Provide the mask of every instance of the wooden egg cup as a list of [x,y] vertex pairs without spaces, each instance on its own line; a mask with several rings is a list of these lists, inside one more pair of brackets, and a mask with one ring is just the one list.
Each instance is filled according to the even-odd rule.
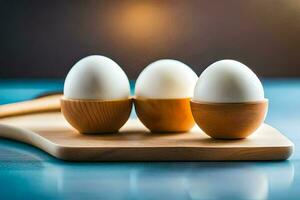
[[190,103],[190,98],[176,99],[153,99],[135,98],[134,103],[137,115],[141,122],[152,132],[185,132],[189,130],[193,127],[195,123],[191,112]]
[[268,106],[268,100],[265,100],[256,102],[234,103],[217,103],[199,102],[191,101],[191,107],[194,119],[198,125],[205,133],[213,138],[218,139],[240,139],[245,138],[254,132],[263,122],[265,118],[267,112]]
[[113,100],[109,101],[99,100],[77,100],[67,99],[63,97],[61,100],[61,110],[64,116],[69,123],[77,130],[82,133],[104,133],[117,132],[126,122],[129,118],[131,112],[132,106],[132,99]]

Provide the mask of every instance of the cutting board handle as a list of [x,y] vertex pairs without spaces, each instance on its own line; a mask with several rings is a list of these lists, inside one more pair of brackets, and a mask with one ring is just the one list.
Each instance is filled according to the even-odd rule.
[[55,111],[60,111],[60,99],[62,95],[60,94],[56,94],[52,95],[46,96],[31,100],[20,102],[2,105],[0,107],[0,118],[27,114],[32,113],[37,113]]

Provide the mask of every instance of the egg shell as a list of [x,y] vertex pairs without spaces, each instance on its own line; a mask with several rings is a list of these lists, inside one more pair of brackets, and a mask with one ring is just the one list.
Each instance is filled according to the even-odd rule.
[[260,101],[264,100],[264,92],[263,87],[260,81],[254,72],[249,68],[245,65],[237,61],[233,60],[222,60],[214,63],[207,67],[200,76],[195,87],[193,101],[209,102],[216,103],[232,103],[249,102]]
[[184,98],[188,98],[193,96],[193,92],[196,82],[198,78],[195,72],[188,66],[180,61],[168,59],[163,59],[154,62],[147,66],[141,73],[138,78],[136,82],[135,89],[135,94],[137,98],[165,99]]
[[117,63],[110,59],[104,56],[97,55],[93,55],[84,58],[77,62],[72,68],[67,75],[64,85],[64,94],[65,98],[70,99],[76,99],[80,100],[85,99],[109,100],[120,99],[125,99],[129,98],[130,94],[130,86],[128,78],[124,72]]

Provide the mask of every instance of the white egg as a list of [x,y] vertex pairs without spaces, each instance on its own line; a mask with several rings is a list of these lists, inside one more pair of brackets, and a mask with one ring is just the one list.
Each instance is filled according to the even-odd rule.
[[180,61],[168,59],[163,59],[152,63],[145,68],[141,73],[138,78],[136,82],[135,89],[135,94],[137,98],[140,97],[144,98],[161,99],[184,98],[192,97],[194,88],[198,78],[195,72],[188,66]]
[[129,98],[130,94],[130,88],[129,81],[126,75],[119,65],[115,62],[109,58],[103,56],[97,55],[93,55],[84,58],[77,62],[72,68],[69,72],[65,80],[64,87],[64,94],[65,98],[72,99],[93,99],[106,100],[121,99],[125,99]]
[[222,60],[216,62],[212,64],[206,69],[203,72],[200,76],[195,87],[193,100],[196,101],[212,102],[219,103],[231,103],[246,102],[259,101],[264,100],[264,92],[263,87],[260,81],[254,72],[245,65],[237,61],[231,60]]

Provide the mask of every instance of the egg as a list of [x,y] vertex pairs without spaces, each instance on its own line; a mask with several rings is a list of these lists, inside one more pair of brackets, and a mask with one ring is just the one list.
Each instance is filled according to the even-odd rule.
[[141,122],[152,132],[185,132],[191,129],[195,123],[191,111],[190,102],[196,82],[198,78],[195,72],[185,64],[177,60],[163,59],[164,60],[159,60],[152,63],[145,68],[138,77],[135,88],[135,97],[134,102],[136,113]]
[[200,128],[209,136],[216,139],[239,139],[246,138],[257,130],[263,122],[266,116],[268,108],[268,100],[264,98],[264,92],[262,84],[254,72],[245,65],[237,61],[231,60],[222,60],[214,63],[207,67],[200,76],[196,84],[194,91],[194,95],[191,101],[191,108],[194,119]]
[[65,118],[71,126],[81,133],[89,133],[96,134],[117,132],[126,122],[129,118],[132,107],[132,98],[130,98],[130,85],[127,76],[117,63],[107,57],[98,55],[92,55],[79,60],[70,70],[66,77],[64,87],[64,95],[61,99],[61,110]]
[[214,63],[207,67],[200,76],[195,87],[193,99],[195,101],[199,101],[219,103],[231,103],[248,102],[259,101],[264,100],[264,92],[263,87],[260,81],[254,72],[245,65],[237,61],[233,60],[222,60]]
[[84,58],[78,61],[72,68],[67,75],[64,85],[64,97],[68,99],[92,99],[103,100],[124,99],[128,99],[130,95],[130,88],[129,81],[125,73],[116,62],[104,56],[97,55],[93,55]]
[[179,98],[183,98],[192,97],[194,88],[198,78],[196,74],[190,67],[183,63],[179,61],[170,59],[163,59],[154,62],[147,66],[141,73],[138,77],[135,87],[135,96],[138,98],[166,99]]

